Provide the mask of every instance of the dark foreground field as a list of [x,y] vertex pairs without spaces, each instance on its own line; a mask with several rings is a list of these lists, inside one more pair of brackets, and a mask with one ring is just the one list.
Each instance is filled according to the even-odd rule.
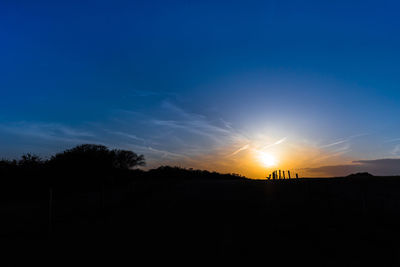
[[256,262],[269,266],[306,264],[320,266],[398,266],[400,262],[400,177],[357,177],[349,178],[281,180],[277,181],[258,181],[242,179],[205,180],[193,179],[151,179],[111,185],[107,191],[83,191],[54,189],[51,226],[49,230],[49,193],[47,189],[30,195],[23,189],[18,197],[18,190],[3,196],[0,206],[1,218],[0,240],[7,248],[2,252],[17,252],[17,256],[6,259],[13,265],[32,265],[38,263],[51,265],[92,266],[103,264],[111,266],[136,266],[140,261],[165,263],[170,262],[192,265],[199,262],[224,264],[235,262],[251,263]]

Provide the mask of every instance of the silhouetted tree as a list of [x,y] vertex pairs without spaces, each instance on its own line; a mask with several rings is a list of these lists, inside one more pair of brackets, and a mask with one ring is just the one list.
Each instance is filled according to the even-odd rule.
[[40,166],[44,164],[44,162],[39,156],[32,154],[29,153],[22,155],[20,160],[18,161],[18,165],[23,168],[35,168]]
[[85,170],[90,170],[92,171],[108,169],[112,168],[112,159],[108,149],[104,145],[83,144],[85,145],[80,145],[73,148],[57,154],[51,158],[51,162],[54,167],[70,170],[73,169],[75,170],[78,169],[82,171]]
[[113,155],[113,166],[118,169],[130,169],[137,166],[144,166],[145,164],[145,160],[143,155],[138,155],[135,153],[131,151],[123,150],[118,150],[116,149],[111,151]]
[[145,164],[144,155],[138,155],[132,151],[120,150],[109,150],[106,146],[93,144],[84,144],[54,155],[50,161],[52,165],[58,168],[64,168],[83,171],[98,172],[109,171],[116,168],[121,169],[128,169],[137,166],[141,166]]

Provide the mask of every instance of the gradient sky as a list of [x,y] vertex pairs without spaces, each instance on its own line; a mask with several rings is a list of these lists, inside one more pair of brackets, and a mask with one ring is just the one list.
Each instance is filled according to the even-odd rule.
[[0,6],[0,157],[13,158],[29,151],[45,157],[80,143],[100,143],[112,147],[128,149],[145,155],[149,168],[164,164],[238,173],[260,179],[269,171],[259,160],[259,153],[267,153],[277,160],[276,168],[296,169],[301,175],[312,176],[342,175],[353,171],[366,170],[378,174],[400,174],[400,123],[400,4],[396,1],[153,1],[34,1],[2,0]]

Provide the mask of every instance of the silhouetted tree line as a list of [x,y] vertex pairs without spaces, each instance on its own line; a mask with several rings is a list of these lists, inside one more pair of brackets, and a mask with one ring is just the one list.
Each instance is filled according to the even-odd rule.
[[225,174],[203,170],[197,170],[178,167],[164,166],[144,172],[133,168],[145,165],[145,159],[143,155],[138,155],[132,151],[115,149],[111,150],[102,145],[88,144],[83,144],[56,154],[49,159],[45,160],[36,155],[30,153],[22,155],[20,159],[9,160],[5,159],[0,160],[0,170],[1,174],[11,173],[15,171],[19,171],[23,172],[28,171],[55,171],[50,174],[69,175],[73,174],[77,176],[93,174],[103,176],[119,174],[118,171],[132,171],[133,174],[156,178],[195,179],[210,179],[217,178],[236,179],[245,177],[235,173]]
[[132,151],[113,149],[115,150],[109,150],[106,146],[100,145],[84,144],[54,155],[48,160],[42,160],[39,156],[30,154],[30,153],[22,155],[21,159],[17,160],[0,160],[0,166],[1,170],[29,169],[28,170],[43,168],[59,168],[68,171],[72,170],[77,171],[101,172],[106,170],[125,169],[130,169],[137,166],[141,166],[145,165],[144,155],[138,155]]
[[235,174],[220,174],[216,172],[188,169],[177,167],[164,166],[146,171],[141,170],[135,167],[145,166],[145,159],[143,155],[138,155],[132,151],[115,149],[109,149],[105,146],[92,144],[83,144],[56,154],[45,160],[36,155],[30,154],[26,154],[17,160],[0,160],[1,190],[7,191],[11,187],[20,191],[20,192],[28,195],[33,192],[50,187],[65,191],[105,191],[114,186],[131,186],[132,183],[149,183],[152,181],[159,181],[168,182],[186,179],[244,179],[245,177]]

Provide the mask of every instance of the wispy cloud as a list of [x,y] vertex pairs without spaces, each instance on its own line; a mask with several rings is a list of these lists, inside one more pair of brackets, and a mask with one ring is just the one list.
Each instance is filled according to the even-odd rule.
[[96,136],[93,133],[88,131],[75,128],[61,124],[57,123],[30,122],[29,122],[23,121],[24,122],[19,122],[4,124],[0,124],[0,130],[4,132],[10,133],[16,135],[28,136],[48,140],[75,141],[86,141],[90,140]]
[[395,139],[390,139],[383,142],[385,143],[389,143],[396,142],[400,141],[400,138],[393,138]]
[[287,137],[285,137],[281,139],[275,142],[274,142],[271,144],[266,145],[261,148],[262,149],[267,149],[274,146],[278,145],[286,141]]
[[145,140],[144,138],[141,138],[133,134],[119,131],[106,130],[107,132],[112,134],[117,135],[128,138],[133,140],[143,142],[144,144]]
[[159,120],[151,120],[152,123],[157,126],[162,126],[171,129],[179,130],[189,132],[191,133],[208,137],[215,141],[219,142],[218,134],[230,134],[230,131],[220,128],[211,124],[205,120],[192,121],[192,120],[177,121],[171,120]]
[[320,146],[320,148],[326,148],[334,146],[348,142],[348,139],[344,139],[342,140],[341,140],[328,144]]
[[175,153],[163,150],[157,149],[151,147],[147,147],[149,151],[154,152],[158,154],[163,158],[165,159],[166,158],[170,160],[179,159],[183,159],[188,157],[182,154]]
[[250,144],[247,144],[242,147],[238,149],[229,155],[228,154],[229,158],[231,156],[233,156],[237,154],[242,151],[247,150],[250,146]]
[[153,112],[121,110],[115,110],[112,119],[115,127],[107,132],[120,139],[129,141],[142,151],[151,162],[165,164],[182,164],[199,166],[201,159],[204,160],[213,157],[208,163],[216,163],[219,154],[222,148],[240,146],[242,147],[244,142],[249,142],[248,139],[238,132],[230,122],[221,118],[207,117],[206,115],[191,111],[175,103],[170,99],[164,99],[159,104],[159,108]]
[[330,143],[322,145],[319,146],[318,149],[322,150],[326,153],[309,163],[315,163],[315,161],[322,162],[325,160],[332,158],[336,158],[348,153],[351,152],[352,142],[353,139],[360,137],[368,135],[367,133],[360,133],[362,134],[357,134],[349,136],[345,138],[338,139]]
[[79,144],[88,143],[104,143],[99,141],[97,134],[84,128],[68,126],[64,124],[32,121],[23,121],[19,122],[0,123],[0,144],[2,148],[0,157],[16,158],[25,153],[36,153],[45,158],[63,150]]
[[[226,127],[229,123],[225,121],[223,126],[219,125],[206,117],[204,115],[186,111],[186,110],[168,101],[163,101],[161,106],[169,116],[175,118],[173,119],[153,118],[149,119],[149,123],[157,127],[162,131],[173,131],[177,135],[181,136],[186,136],[188,145],[190,143],[195,143],[200,140],[194,137],[190,138],[186,134],[194,134],[202,138],[201,140],[208,139],[211,146],[216,144],[220,145],[226,141],[226,139],[236,134],[233,130],[232,126]],[[200,146],[204,146],[203,142]]]
[[360,133],[362,134],[357,134],[349,136],[345,138],[338,139],[330,143],[323,145],[322,145],[318,147],[322,149],[327,148],[334,147],[341,144],[345,143],[349,143],[352,139],[359,137],[365,136],[369,134],[366,133]]

